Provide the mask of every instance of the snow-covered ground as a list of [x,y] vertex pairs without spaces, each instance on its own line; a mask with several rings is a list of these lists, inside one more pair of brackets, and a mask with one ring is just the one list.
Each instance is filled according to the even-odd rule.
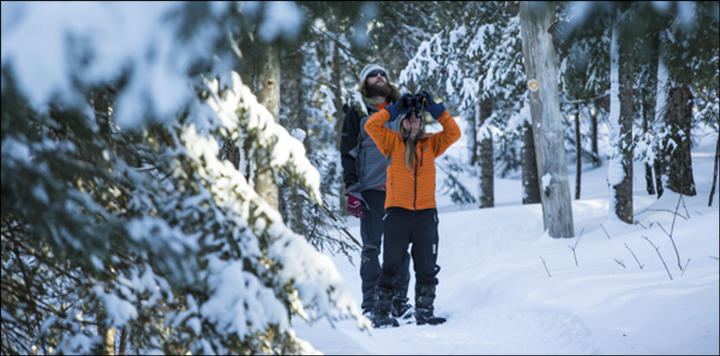
[[[402,325],[398,328],[375,329],[370,332],[358,330],[355,321],[347,320],[331,325],[326,319],[310,324],[298,319],[292,320],[298,335],[326,354],[720,354],[719,339],[719,191],[715,195],[712,207],[707,207],[712,180],[715,134],[704,137],[693,150],[693,169],[698,195],[692,198],[667,191],[659,200],[645,192],[643,165],[636,163],[634,177],[634,207],[636,224],[630,225],[608,217],[607,164],[595,169],[583,168],[581,199],[572,201],[576,238],[554,239],[543,233],[541,205],[521,205],[520,180],[495,178],[495,208],[485,209],[452,206],[448,197],[439,197],[440,227],[439,264],[442,268],[435,305],[436,314],[449,318],[445,324],[437,326]],[[350,264],[344,255],[340,254],[332,258],[357,299],[361,300],[359,266]],[[447,154],[462,154],[465,147],[462,139]],[[358,221],[352,217],[348,224],[351,232],[359,237]],[[574,169],[570,166],[571,193],[574,197],[575,182]],[[411,286],[410,297],[414,305],[414,294]],[[359,253],[352,259],[359,262]]]

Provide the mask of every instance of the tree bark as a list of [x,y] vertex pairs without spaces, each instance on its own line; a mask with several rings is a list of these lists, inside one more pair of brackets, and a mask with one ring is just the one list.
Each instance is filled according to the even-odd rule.
[[[591,150],[594,156],[594,161],[595,167],[599,167],[601,163],[598,146],[598,126],[597,109],[590,115],[591,123]],[[598,107],[594,104],[593,104],[596,108]]]
[[[279,50],[277,46],[272,44],[266,44],[258,80],[260,87],[258,93],[258,101],[268,109],[277,123],[279,121],[280,107],[280,67]],[[269,158],[260,162],[256,162],[255,191],[276,210],[278,209],[278,188],[275,180],[275,176],[269,164]]]
[[579,103],[576,103],[575,106],[576,115],[575,116],[575,126],[576,148],[576,186],[575,199],[578,200],[580,199],[581,185],[582,161],[581,157],[582,157],[581,133],[580,130],[580,120],[579,118],[580,114],[580,110]]
[[536,151],[534,143],[532,126],[530,122],[526,121],[523,125],[522,130],[523,147],[521,151],[522,153],[522,182],[524,191],[522,204],[529,204],[540,203],[541,201],[537,163],[536,156]]
[[670,131],[665,144],[666,155],[670,157],[669,162],[667,188],[677,193],[689,196],[697,195],[692,172],[691,143],[690,133],[692,129],[692,113],[694,98],[688,84],[679,80],[673,82],[680,84],[670,89],[668,93],[668,106],[666,110],[665,122]]
[[[652,109],[651,101],[649,100],[643,100],[642,108],[643,112],[643,133],[648,136],[649,133],[649,118],[654,116]],[[645,169],[645,173],[646,189],[649,195],[655,195],[655,183],[653,177],[652,167],[649,162],[644,162]]]
[[565,152],[558,91],[557,57],[549,30],[554,22],[554,9],[544,3],[520,1],[520,10],[522,45],[527,78],[530,84],[533,80],[537,80],[536,90],[531,90],[529,95],[538,167],[539,183],[542,188],[542,206],[544,227],[551,237],[574,237],[574,226]]
[[[341,77],[339,45],[337,43],[333,43],[333,57],[331,66],[332,70],[331,79],[332,87],[331,89],[335,97],[334,104],[336,109],[335,116],[335,128],[336,148],[339,152],[342,133],[342,128],[344,124],[344,113],[342,109],[342,104]],[[347,205],[346,186],[344,180],[340,178],[340,185],[338,193],[340,207],[346,207]],[[343,215],[349,215],[349,212],[345,208],[342,209]]]
[[719,169],[720,161],[720,132],[716,139],[716,148],[714,164],[713,177],[712,186],[711,191],[709,197],[708,206],[712,206],[712,202],[715,192]]
[[[633,70],[635,54],[630,43],[619,36],[617,25],[613,30],[613,43],[616,47],[617,57],[613,55],[612,61],[618,61],[610,65],[617,67],[618,93],[619,103],[611,99],[611,106],[619,104],[619,115],[617,119],[617,135],[611,133],[611,138],[617,139],[617,147],[614,160],[619,161],[621,167],[614,166],[622,170],[622,177],[619,181],[615,179],[611,182],[611,199],[614,199],[614,213],[621,220],[629,224],[633,224],[633,153],[632,149],[633,135],[632,128],[634,111],[633,104],[633,91],[634,77]],[[609,169],[613,169],[612,163]]]
[[494,207],[494,157],[492,133],[486,126],[488,118],[492,115],[492,99],[486,98],[480,102],[479,107],[480,116],[479,121],[481,129],[482,139],[479,144],[480,148],[480,163],[479,161],[480,173],[481,190],[480,199],[480,208],[485,208]]

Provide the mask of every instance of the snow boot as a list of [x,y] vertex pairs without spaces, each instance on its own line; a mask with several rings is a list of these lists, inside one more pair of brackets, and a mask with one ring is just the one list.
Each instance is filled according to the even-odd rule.
[[415,296],[416,300],[415,315],[417,325],[422,325],[426,324],[433,325],[443,324],[447,319],[440,317],[433,316],[434,309],[433,302],[434,304],[436,286],[429,284],[416,284],[415,289]]
[[408,303],[408,298],[401,295],[402,291],[397,290],[392,300],[391,307],[391,313],[393,317],[398,318],[404,319],[408,319],[413,316],[414,312],[412,305]]
[[374,328],[381,328],[389,326],[393,326],[395,327],[399,326],[399,322],[395,318],[391,316],[391,308],[392,298],[394,294],[393,290],[391,289],[376,286],[375,295],[375,304],[371,320]]

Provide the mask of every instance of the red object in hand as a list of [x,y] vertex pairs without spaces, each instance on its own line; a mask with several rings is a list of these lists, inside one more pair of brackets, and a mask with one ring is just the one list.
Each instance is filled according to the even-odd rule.
[[357,218],[365,218],[365,215],[362,210],[362,202],[360,198],[352,194],[348,193],[347,196],[347,207],[350,214]]

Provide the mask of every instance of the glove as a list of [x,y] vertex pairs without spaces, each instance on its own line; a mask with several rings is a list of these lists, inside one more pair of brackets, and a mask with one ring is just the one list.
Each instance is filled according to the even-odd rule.
[[412,104],[412,98],[411,94],[407,93],[399,98],[395,103],[388,104],[385,108],[390,115],[390,120],[391,122],[395,120],[400,116],[405,114],[409,112],[413,109]]
[[366,203],[364,201],[360,192],[360,185],[357,181],[356,183],[352,184],[346,188],[347,194],[346,192],[347,202],[347,208],[350,214],[357,218],[364,218],[363,207]]
[[426,91],[422,91],[423,95],[426,97],[428,105],[427,108],[423,107],[424,110],[430,113],[435,120],[439,118],[445,110],[444,104],[440,103],[436,103],[431,95]]
[[365,216],[362,210],[362,199],[354,194],[348,192],[346,195],[347,197],[347,206],[349,213],[353,216],[357,218],[364,218]]

